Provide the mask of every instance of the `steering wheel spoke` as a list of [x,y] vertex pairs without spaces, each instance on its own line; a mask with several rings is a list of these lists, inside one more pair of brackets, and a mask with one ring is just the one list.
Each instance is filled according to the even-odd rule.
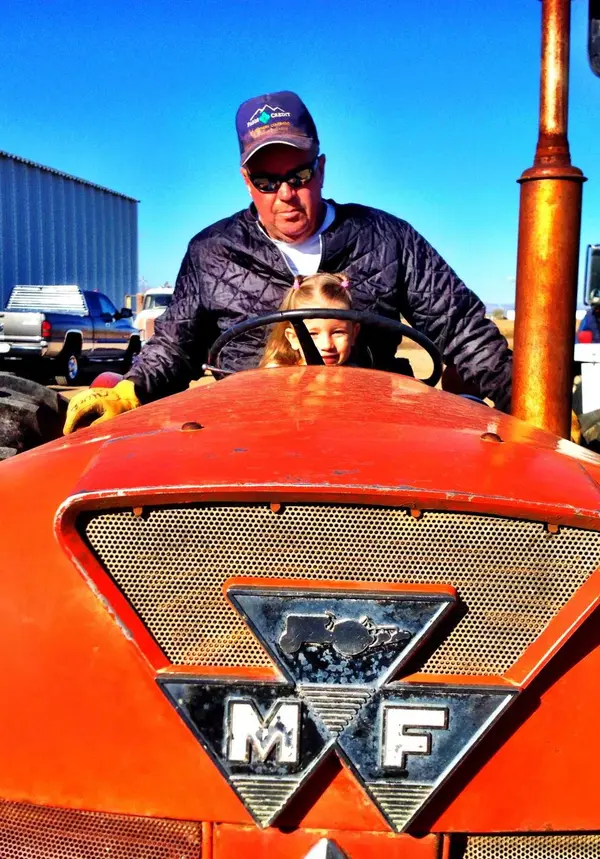
[[308,365],[324,365],[323,360],[312,338],[309,333],[304,320],[298,319],[291,322],[301,347],[305,360]]

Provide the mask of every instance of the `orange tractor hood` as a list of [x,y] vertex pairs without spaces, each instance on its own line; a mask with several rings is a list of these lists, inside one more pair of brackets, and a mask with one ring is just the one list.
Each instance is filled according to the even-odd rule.
[[42,449],[36,455],[87,447],[89,460],[72,494],[112,495],[116,492],[143,496],[158,489],[174,495],[193,490],[252,490],[283,498],[294,487],[294,495],[335,492],[336,496],[391,495],[458,509],[475,504],[502,514],[518,501],[520,509],[542,516],[548,505],[570,517],[596,517],[599,506],[600,457],[502,413],[460,397],[429,388],[415,380],[391,374],[351,368],[325,369],[308,367],[239,373],[216,384],[193,389],[147,406]]

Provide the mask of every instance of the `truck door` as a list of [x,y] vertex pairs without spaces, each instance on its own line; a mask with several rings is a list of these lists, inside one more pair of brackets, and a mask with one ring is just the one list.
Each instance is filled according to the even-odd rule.
[[86,291],[85,296],[89,312],[89,319],[91,330],[91,337],[92,343],[88,355],[90,361],[99,360],[98,351],[101,347],[102,339],[104,336],[105,323],[101,317],[101,309],[99,299],[99,294],[95,292]]
[[92,298],[90,301],[90,293],[84,293],[85,302],[87,306],[87,313],[79,317],[76,328],[81,331],[82,337],[82,353],[87,360],[92,359],[94,354],[95,342],[94,315],[94,307],[98,308],[98,304]]
[[95,344],[93,359],[98,361],[115,360],[121,358],[128,345],[131,332],[131,326],[128,320],[119,320],[117,310],[110,300],[101,293],[91,293],[92,301],[88,303],[93,314]]
[[109,299],[104,295],[99,293],[100,304],[103,312],[103,318],[108,320],[110,315],[110,320],[111,348],[114,352],[114,357],[118,358],[122,358],[129,345],[130,339],[132,332],[132,323],[130,318],[125,319],[121,318],[117,309]]
[[104,329],[102,332],[102,352],[106,357],[117,358],[121,355],[120,343],[121,341],[120,332],[117,327],[116,317],[117,311],[111,301],[104,294],[100,293],[98,295],[101,311],[101,319],[104,323]]

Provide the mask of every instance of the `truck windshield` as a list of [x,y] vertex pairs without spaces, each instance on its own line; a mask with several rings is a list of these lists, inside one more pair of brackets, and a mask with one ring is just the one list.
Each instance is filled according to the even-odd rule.
[[143,309],[166,308],[170,304],[172,297],[169,293],[164,295],[149,295],[145,297]]

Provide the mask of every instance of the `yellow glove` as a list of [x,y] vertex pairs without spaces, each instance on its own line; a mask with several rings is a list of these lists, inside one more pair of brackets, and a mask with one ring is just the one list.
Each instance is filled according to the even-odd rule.
[[574,411],[571,411],[571,433],[570,437],[571,441],[577,444],[581,445],[582,441],[582,437],[581,426],[578,418]]
[[[74,432],[81,424],[85,426],[94,425],[108,420],[120,414],[136,408],[141,405],[135,393],[134,382],[127,380],[122,380],[113,388],[91,388],[75,395],[69,402],[65,424],[63,431],[65,435]],[[98,417],[94,420],[89,420],[94,416]]]

